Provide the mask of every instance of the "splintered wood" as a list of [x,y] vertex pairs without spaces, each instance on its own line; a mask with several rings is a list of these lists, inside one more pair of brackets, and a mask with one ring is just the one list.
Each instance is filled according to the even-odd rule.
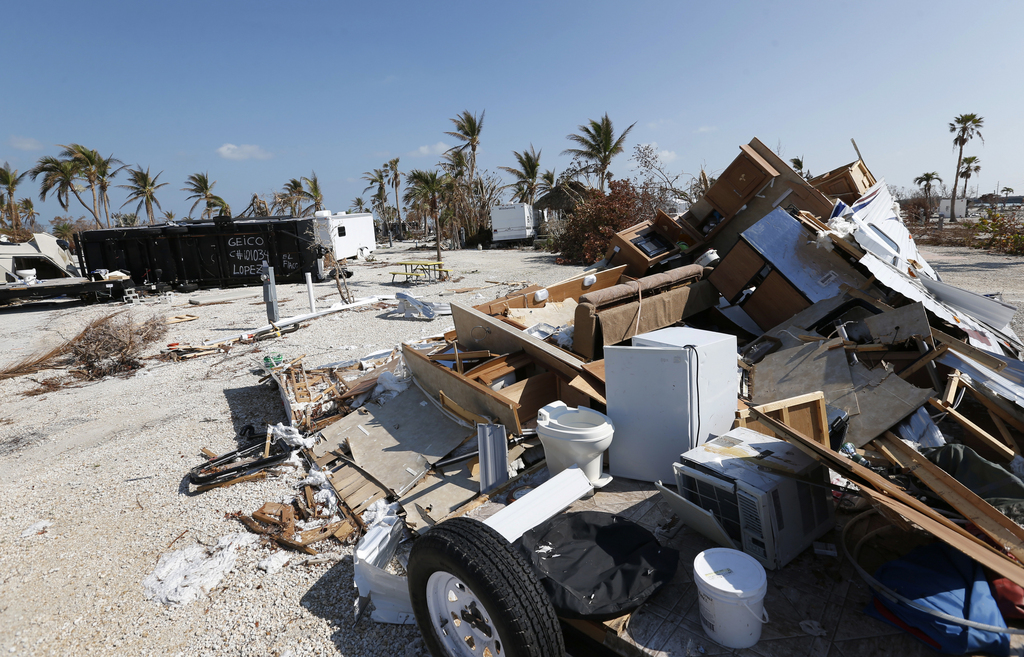
[[310,509],[302,505],[297,499],[293,504],[267,503],[249,516],[238,514],[237,519],[253,532],[265,535],[282,547],[301,551],[311,555],[317,555],[317,551],[309,546],[333,536],[343,540],[352,534],[355,528],[349,520],[334,522],[326,522],[318,526],[303,530],[297,529],[296,506],[299,513],[306,516],[303,520],[309,520]]

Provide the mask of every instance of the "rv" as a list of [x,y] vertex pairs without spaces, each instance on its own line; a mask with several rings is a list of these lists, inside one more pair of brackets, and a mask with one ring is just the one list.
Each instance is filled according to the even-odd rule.
[[327,210],[315,212],[314,216],[316,223],[317,235],[321,244],[332,247],[333,254],[336,260],[340,261],[346,258],[364,257],[375,250],[376,245],[372,213],[358,213],[354,214],[342,213],[333,214]]
[[[35,233],[32,240],[22,243],[17,243],[0,240],[0,283],[11,283],[29,277],[39,280],[46,280],[79,276],[79,272],[65,247],[66,243],[46,233]],[[24,276],[17,272],[27,272]]]
[[497,205],[491,209],[492,241],[532,240],[536,234],[536,228],[540,222],[540,212],[535,212],[531,204],[519,203]]

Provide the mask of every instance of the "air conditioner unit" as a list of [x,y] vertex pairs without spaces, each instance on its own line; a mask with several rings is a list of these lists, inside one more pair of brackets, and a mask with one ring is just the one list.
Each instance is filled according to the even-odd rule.
[[694,505],[713,514],[724,531],[738,547],[770,569],[782,568],[834,525],[834,507],[825,467],[790,444],[745,428],[736,428],[681,455],[681,463],[673,463],[678,493]]

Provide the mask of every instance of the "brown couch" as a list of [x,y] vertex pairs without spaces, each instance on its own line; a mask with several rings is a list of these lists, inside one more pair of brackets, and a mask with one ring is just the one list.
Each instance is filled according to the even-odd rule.
[[572,351],[589,360],[602,358],[604,346],[619,343],[636,335],[671,325],[684,318],[711,307],[717,302],[719,294],[703,277],[712,270],[696,265],[689,265],[581,295],[575,313]]

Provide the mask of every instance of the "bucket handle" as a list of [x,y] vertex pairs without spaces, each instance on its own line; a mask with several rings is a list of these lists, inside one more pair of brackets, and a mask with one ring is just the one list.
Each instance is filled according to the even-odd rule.
[[765,624],[771,622],[767,612],[766,608],[762,607],[762,618],[755,614],[748,604],[745,601],[740,603],[759,623]]

